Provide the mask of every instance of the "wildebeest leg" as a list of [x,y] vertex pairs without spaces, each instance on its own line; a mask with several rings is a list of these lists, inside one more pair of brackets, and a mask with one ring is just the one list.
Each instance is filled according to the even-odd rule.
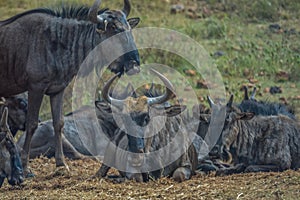
[[246,166],[245,172],[270,172],[274,171],[272,172],[282,171],[278,166],[274,165],[251,165],[247,167]]
[[29,90],[28,93],[28,106],[27,123],[27,127],[25,140],[21,157],[25,177],[29,177],[33,175],[28,168],[29,154],[30,154],[31,140],[34,133],[38,125],[39,111],[42,101],[43,97],[43,93],[44,92],[40,91]]
[[94,158],[95,160],[95,157],[91,156],[86,156],[77,151],[75,147],[66,139],[64,135],[62,135],[62,139],[63,151],[66,157],[67,157],[71,159],[83,159],[88,158],[92,159]]
[[65,162],[65,161],[63,153],[62,140],[62,134],[64,123],[64,119],[62,114],[63,98],[64,90],[62,90],[62,91],[54,95],[50,95],[51,110],[55,135],[55,153],[56,167],[65,166],[68,171],[70,170]]
[[102,164],[99,170],[96,172],[95,177],[100,178],[102,178],[106,176],[108,172],[111,167],[108,166],[103,163]]
[[197,171],[199,172],[203,172],[208,173],[212,171],[217,171],[219,169],[218,166],[215,165],[212,160],[207,159],[205,160],[200,161],[198,165],[197,166]]
[[38,158],[40,156],[44,156],[49,158],[54,157],[55,153],[55,145],[52,145],[48,143],[47,144],[42,146],[38,147],[31,148],[30,153],[30,157],[31,159]]
[[0,188],[1,188],[3,183],[5,179],[5,177],[2,177],[0,174]]
[[241,164],[238,164],[232,167],[224,168],[217,170],[216,175],[217,176],[229,175],[237,173],[241,173],[245,171],[246,167],[247,166],[243,163],[239,163]]

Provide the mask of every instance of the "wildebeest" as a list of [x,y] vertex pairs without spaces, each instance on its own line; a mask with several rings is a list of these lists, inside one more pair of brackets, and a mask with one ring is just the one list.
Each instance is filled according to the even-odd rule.
[[[64,126],[62,138],[63,152],[65,156],[71,159],[76,159],[91,158],[91,156],[101,157],[109,139],[114,137],[114,133],[118,126],[115,121],[112,114],[105,109],[105,106],[99,106],[95,108],[91,106],[84,106],[79,109],[69,113],[64,116]],[[30,153],[30,158],[36,158],[42,155],[50,158],[51,157],[55,156],[55,146],[54,137],[55,135],[52,124],[52,119],[39,123],[39,124],[32,138],[32,141]],[[129,96],[136,96],[132,85],[128,84],[124,90],[113,93],[121,99],[125,99]],[[20,136],[20,137],[17,143],[19,146],[23,146],[26,136],[26,132]],[[107,104],[101,100],[95,102],[95,105]],[[92,115],[96,112],[96,116]]]
[[[94,108],[89,106],[85,106],[80,109],[68,114],[64,117],[64,129],[62,137],[63,151],[65,156],[71,159],[76,159],[91,158],[91,156],[102,157],[106,146],[108,142],[105,137],[112,138],[115,131],[118,127],[113,118],[112,114],[107,112],[104,110],[96,109],[96,113],[97,119],[93,117]],[[40,122],[32,138],[32,144],[30,152],[30,159],[35,158],[41,156],[41,155],[49,157],[49,158],[55,156],[54,131],[52,125],[52,120]],[[19,139],[17,143],[21,146],[24,144],[26,133],[24,133]],[[103,104],[104,102],[100,101],[96,101],[96,104]]]
[[255,115],[254,113],[242,112],[239,109],[229,106],[228,107],[229,112],[227,112],[226,121],[219,141],[218,154],[222,160],[233,165],[232,167],[222,169],[217,172],[218,175],[244,172],[273,171],[282,171],[288,169],[298,169],[300,166],[300,126],[298,122],[284,115],[268,116]]
[[15,136],[18,130],[23,131],[25,131],[27,116],[27,99],[17,96],[11,96],[13,97],[2,98],[0,101],[0,111],[2,114],[2,110],[6,107],[7,107],[9,111],[8,116],[8,124],[11,132],[13,136]]
[[[64,159],[62,147],[62,136],[61,132],[63,125],[63,117],[62,113],[63,95],[65,89],[69,83],[78,72],[81,64],[91,51],[99,44],[103,41],[123,31],[117,43],[118,49],[127,49],[131,51],[119,57],[109,65],[110,70],[121,75],[125,72],[130,75],[139,72],[139,56],[130,30],[135,27],[139,22],[139,18],[126,19],[130,12],[130,5],[129,0],[124,0],[124,6],[122,10],[114,10],[104,9],[98,12],[101,1],[96,0],[91,8],[85,7],[73,7],[63,8],[59,11],[48,9],[36,9],[27,11],[0,22],[0,96],[6,97],[28,91],[28,110],[27,133],[23,149],[25,153],[21,156],[25,174],[29,174],[28,163],[31,140],[33,134],[38,125],[38,117],[41,104],[44,95],[50,96],[51,111],[55,133],[56,148],[55,152],[56,166],[63,166],[68,169]],[[99,53],[100,60],[105,60],[105,55],[110,55],[113,50],[109,48],[102,49]],[[92,71],[92,65],[90,69],[86,69],[87,73]]]
[[240,104],[239,103],[238,108],[243,112],[250,112],[255,113],[255,115],[271,116],[272,115],[283,115],[287,116],[292,119],[296,120],[296,117],[293,110],[282,104],[274,102],[262,101],[257,101],[255,98],[256,90],[255,86],[252,93],[249,99],[248,92],[248,91],[247,87],[244,87],[244,91],[245,93],[244,98]]
[[6,177],[8,179],[8,183],[11,185],[18,185],[22,183],[24,178],[23,175],[23,170],[20,157],[19,154],[19,150],[18,150],[13,137],[11,133],[7,123],[8,113],[8,109],[4,108],[2,114],[1,112],[0,131],[0,187],[1,187]]
[[[181,182],[189,178],[193,175],[197,165],[197,154],[190,138],[179,115],[186,107],[180,105],[164,106],[163,103],[173,98],[175,94],[174,89],[169,80],[157,71],[152,70],[162,81],[167,89],[163,95],[153,98],[142,96],[135,98],[129,97],[124,100],[120,100],[113,98],[109,95],[109,90],[111,85],[117,77],[117,75],[111,78],[105,85],[102,91],[103,99],[111,105],[111,112],[116,112],[116,116],[120,116],[124,127],[118,129],[114,140],[108,146],[104,158],[104,162],[96,174],[97,177],[105,177],[110,166],[117,166],[122,175],[129,179],[134,179],[137,181],[147,181],[149,177],[155,179],[164,176],[172,176],[174,180]],[[156,121],[152,119],[156,116],[164,114],[167,116],[165,121],[160,119]],[[165,151],[154,157],[150,156],[160,151],[161,148]],[[173,162],[165,163],[169,158]],[[96,105],[100,107],[104,105]]]

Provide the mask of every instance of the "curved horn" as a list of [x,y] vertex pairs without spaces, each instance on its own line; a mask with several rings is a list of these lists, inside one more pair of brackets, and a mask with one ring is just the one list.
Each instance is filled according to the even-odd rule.
[[126,17],[129,16],[131,8],[131,4],[130,4],[129,0],[124,0],[124,6],[122,10],[126,16]]
[[257,88],[255,87],[254,86],[252,93],[250,97],[251,100],[255,100],[255,97]]
[[126,98],[130,96],[136,98],[137,98],[137,95],[135,90],[132,84],[130,83],[129,82],[126,88]]
[[153,69],[150,69],[153,73],[159,77],[164,84],[166,88],[166,93],[160,96],[151,98],[147,98],[148,105],[159,104],[163,103],[169,100],[175,96],[175,90],[171,82],[163,75],[157,71]]
[[248,91],[248,90],[247,86],[243,86],[244,92],[244,100],[249,100]]
[[97,17],[98,9],[101,3],[101,0],[96,0],[93,5],[89,10],[88,15],[89,20],[94,23],[97,23],[98,22]]
[[159,95],[154,94],[154,84],[152,81],[150,88],[144,93],[148,95],[147,96],[151,98],[152,97],[157,96]]
[[4,97],[1,97],[0,100],[0,105],[5,105],[6,101]]
[[233,100],[234,97],[232,93],[230,96],[230,98],[226,106],[229,108],[232,108]]
[[207,96],[207,100],[209,104],[210,108],[211,108],[215,105],[214,101],[209,97],[211,96]]
[[110,104],[114,104],[112,105],[119,107],[123,105],[123,100],[120,100],[112,98],[109,94],[110,87],[113,82],[120,74],[121,73],[117,73],[117,74],[113,76],[113,77],[109,79],[102,89],[102,94],[103,100]]

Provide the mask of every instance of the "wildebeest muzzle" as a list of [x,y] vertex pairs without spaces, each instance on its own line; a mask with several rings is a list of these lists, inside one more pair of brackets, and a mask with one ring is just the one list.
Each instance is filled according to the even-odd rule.
[[12,170],[11,175],[8,179],[8,183],[11,185],[20,185],[24,180],[23,170],[20,157],[16,154],[11,157],[12,166]]
[[113,62],[109,67],[112,72],[118,74],[116,73],[120,73],[119,76],[120,76],[125,73],[128,75],[132,75],[136,74],[140,72],[140,62],[138,50],[135,50],[128,52],[123,55]]

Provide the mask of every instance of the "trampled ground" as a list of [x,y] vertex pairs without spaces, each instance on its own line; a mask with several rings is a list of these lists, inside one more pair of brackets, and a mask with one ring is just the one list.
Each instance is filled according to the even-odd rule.
[[[192,38],[201,44],[214,58],[215,63],[223,76],[227,94],[234,94],[236,103],[242,99],[244,93],[239,90],[243,84],[258,87],[258,99],[286,103],[294,107],[297,115],[300,120],[300,98],[299,94],[300,82],[299,51],[300,53],[299,0],[259,0],[255,1],[237,0],[226,1],[156,0],[131,0],[133,9],[130,16],[142,18],[140,27],[163,27],[178,31]],[[197,175],[190,180],[182,183],[178,183],[166,178],[146,183],[137,183],[130,181],[118,184],[105,180],[89,179],[98,169],[100,164],[94,161],[68,161],[72,174],[60,176],[51,176],[55,170],[55,164],[54,159],[41,158],[33,160],[30,164],[36,176],[35,178],[27,179],[22,187],[10,187],[6,181],[0,191],[0,199],[158,199],[300,199],[300,171],[287,171],[279,173],[258,173],[242,174],[223,177],[216,177],[212,175]],[[199,75],[193,75],[193,71],[186,69],[194,69],[186,63],[171,56],[160,52],[141,50],[140,54],[142,63],[162,63],[173,67],[180,72],[191,82],[194,90],[199,96],[199,100],[204,104],[208,91],[202,87],[203,81]],[[93,0],[63,0],[59,1],[47,0],[42,1],[36,0],[0,0],[0,16],[2,20],[29,9],[44,6],[48,7],[56,3],[60,5],[64,2],[92,5]],[[171,5],[180,3],[184,4],[187,11],[171,15],[170,10]],[[49,102],[45,101],[41,110],[41,119],[46,121],[50,116]],[[103,7],[120,8],[122,0],[103,0]],[[282,93],[271,95],[267,89],[273,86],[278,86],[283,89]],[[65,97],[66,113],[70,111],[71,106],[67,104],[71,94],[67,91]],[[224,5],[216,2],[226,2]],[[278,30],[273,27],[280,27]]]
[[[71,174],[59,176],[52,176],[55,169],[55,163],[54,159],[40,158],[32,161],[31,165],[37,177],[31,179],[27,179],[22,187],[10,187],[6,181],[0,191],[0,195],[1,199],[93,199],[297,199],[300,195],[300,171],[287,171],[279,173],[257,173],[241,174],[223,177],[215,177],[214,174],[206,175],[197,174],[192,179],[182,183],[177,183],[168,178],[164,178],[146,183],[138,183],[131,181],[127,181],[123,183],[114,183],[108,180],[90,179],[98,169],[100,164],[92,160],[82,161],[67,161],[71,170]],[[116,173],[114,170],[110,173]]]

